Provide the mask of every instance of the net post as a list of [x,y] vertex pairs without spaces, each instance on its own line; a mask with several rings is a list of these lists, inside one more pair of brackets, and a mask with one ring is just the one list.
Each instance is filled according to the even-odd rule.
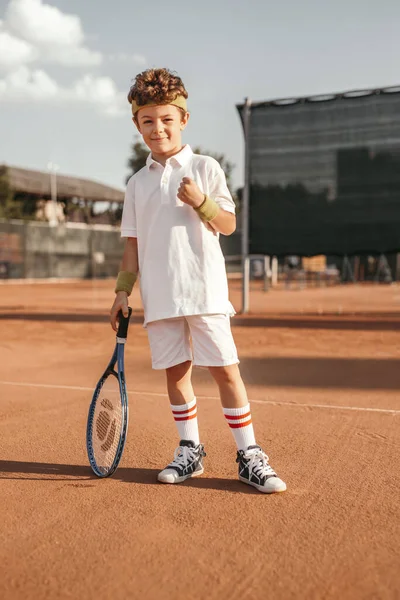
[[271,266],[271,287],[276,287],[278,284],[278,258],[275,256],[272,257]]
[[249,242],[249,206],[250,184],[249,136],[249,132],[251,105],[251,100],[247,97],[245,100],[243,116],[243,125],[245,141],[244,170],[244,184],[242,204],[242,235],[241,239],[242,261],[242,313],[245,314],[249,312],[249,281],[250,277]]
[[263,288],[265,292],[269,291],[269,287],[270,267],[270,258],[267,254],[264,257],[264,284]]

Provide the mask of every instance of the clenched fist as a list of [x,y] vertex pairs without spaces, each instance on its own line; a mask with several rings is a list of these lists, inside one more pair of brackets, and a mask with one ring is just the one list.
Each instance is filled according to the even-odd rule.
[[184,176],[178,190],[177,197],[184,203],[196,208],[202,204],[204,200],[204,195],[194,180]]

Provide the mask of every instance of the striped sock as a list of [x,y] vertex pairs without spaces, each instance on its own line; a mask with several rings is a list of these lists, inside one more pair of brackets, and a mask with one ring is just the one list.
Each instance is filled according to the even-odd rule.
[[238,450],[245,450],[248,446],[256,444],[251,417],[250,405],[248,403],[246,406],[239,408],[232,409],[228,408],[223,408],[224,415],[230,427],[236,442]]
[[191,402],[183,405],[171,405],[171,409],[178,429],[180,440],[192,440],[197,445],[200,443],[199,438],[196,397]]

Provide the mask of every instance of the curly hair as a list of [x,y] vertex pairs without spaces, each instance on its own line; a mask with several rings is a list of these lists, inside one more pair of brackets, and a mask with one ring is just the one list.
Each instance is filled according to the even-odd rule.
[[168,104],[177,98],[177,96],[182,96],[187,99],[188,94],[180,77],[176,74],[168,69],[164,68],[154,69],[153,68],[144,71],[136,76],[134,82],[129,91],[127,99],[130,104],[133,100],[139,105],[145,105],[149,103],[160,104]]

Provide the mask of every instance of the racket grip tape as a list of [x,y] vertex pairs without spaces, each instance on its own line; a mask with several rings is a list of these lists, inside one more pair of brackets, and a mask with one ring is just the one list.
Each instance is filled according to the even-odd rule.
[[132,308],[130,306],[128,309],[128,316],[126,317],[123,316],[122,311],[119,311],[118,315],[119,323],[117,334],[118,339],[119,338],[127,338],[127,334],[128,330],[129,322],[132,312]]

